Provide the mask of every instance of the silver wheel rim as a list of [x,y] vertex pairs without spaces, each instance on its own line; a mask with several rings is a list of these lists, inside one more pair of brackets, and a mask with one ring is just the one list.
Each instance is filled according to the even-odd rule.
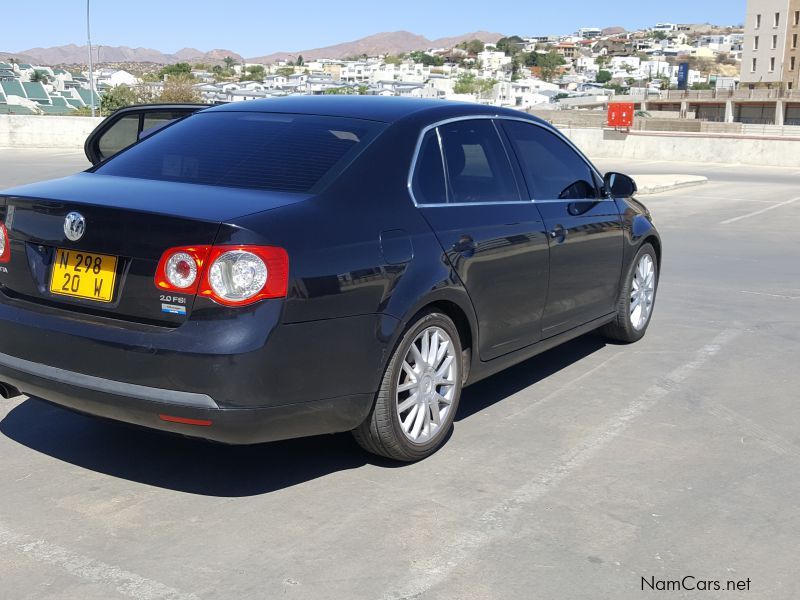
[[644,254],[640,259],[636,267],[632,283],[629,307],[629,315],[632,326],[638,331],[642,330],[648,323],[653,307],[655,291],[655,264],[650,254]]
[[401,430],[408,440],[416,444],[425,444],[443,432],[442,424],[447,422],[456,392],[456,383],[459,372],[454,346],[450,335],[439,327],[429,327],[422,331],[411,344],[403,360],[397,382],[396,401],[396,408]]

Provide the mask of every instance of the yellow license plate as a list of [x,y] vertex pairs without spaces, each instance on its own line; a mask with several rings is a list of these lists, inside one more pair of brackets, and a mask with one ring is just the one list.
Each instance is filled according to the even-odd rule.
[[50,288],[51,293],[108,303],[112,301],[117,268],[117,257],[108,255],[72,250],[57,248],[51,279]]

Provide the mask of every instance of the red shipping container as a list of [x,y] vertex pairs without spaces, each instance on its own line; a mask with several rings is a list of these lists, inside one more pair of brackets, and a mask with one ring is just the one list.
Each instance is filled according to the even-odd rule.
[[634,103],[609,103],[608,110],[608,127],[629,128],[633,126],[634,112]]

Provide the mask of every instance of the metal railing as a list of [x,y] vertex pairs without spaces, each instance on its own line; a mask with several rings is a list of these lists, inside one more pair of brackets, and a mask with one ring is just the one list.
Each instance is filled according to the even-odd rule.
[[725,100],[729,99],[748,100],[791,100],[795,99],[800,101],[800,90],[758,89],[740,89],[736,90],[728,89],[715,89],[713,90],[669,90],[663,91],[659,94],[658,99],[663,100],[707,100],[716,99]]

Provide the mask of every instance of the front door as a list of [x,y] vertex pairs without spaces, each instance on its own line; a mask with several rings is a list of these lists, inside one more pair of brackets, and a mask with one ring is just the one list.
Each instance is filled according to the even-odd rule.
[[614,312],[619,290],[623,253],[623,237],[621,216],[615,202],[601,195],[599,177],[589,163],[569,144],[545,127],[520,121],[502,120],[502,125],[517,156],[530,192],[544,220],[550,245],[550,271],[548,297],[542,321],[542,338],[553,336]]

